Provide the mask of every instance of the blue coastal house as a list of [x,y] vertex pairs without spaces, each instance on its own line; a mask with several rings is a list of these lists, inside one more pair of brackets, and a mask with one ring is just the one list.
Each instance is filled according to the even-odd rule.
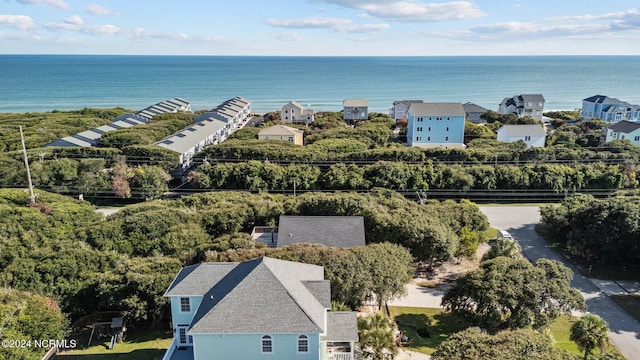
[[358,341],[356,312],[331,312],[330,282],[324,279],[324,268],[319,266],[264,257],[240,263],[203,263],[182,268],[164,295],[170,298],[174,338],[162,360],[232,359],[237,360],[261,359],[354,360],[354,343]]
[[628,140],[636,145],[640,145],[640,122],[634,121],[622,120],[607,127],[603,129],[604,142],[608,142],[616,140]]
[[435,147],[456,148],[465,147],[463,143],[466,113],[461,103],[426,103],[412,102],[407,111],[408,128],[407,131],[407,141],[410,147]]
[[635,105],[619,100],[619,99],[601,95],[596,95],[591,97],[584,99],[582,105],[581,116],[588,120],[595,118],[610,122],[618,122],[623,120],[640,121],[640,105]]

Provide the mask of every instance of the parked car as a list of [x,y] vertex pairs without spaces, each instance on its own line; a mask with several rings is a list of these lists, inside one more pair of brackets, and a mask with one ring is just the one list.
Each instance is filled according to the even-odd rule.
[[498,235],[498,240],[506,239],[510,239],[513,240],[513,236],[508,232],[504,230],[501,230]]

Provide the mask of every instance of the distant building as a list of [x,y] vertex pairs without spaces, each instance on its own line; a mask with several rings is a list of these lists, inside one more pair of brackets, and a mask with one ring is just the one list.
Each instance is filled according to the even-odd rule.
[[364,220],[362,216],[294,216],[280,215],[278,227],[257,226],[253,229],[252,236],[254,240],[265,243],[270,247],[281,247],[299,243],[321,244],[326,246],[347,248],[366,245],[365,236]]
[[190,112],[191,110],[189,102],[180,98],[173,99],[164,101],[149,107],[135,114],[125,114],[114,118],[110,124],[89,130],[84,131],[77,134],[61,138],[43,146],[46,147],[54,146],[69,147],[89,147],[97,145],[103,133],[138,125],[145,124],[155,116],[165,113],[172,113],[180,111]]
[[502,142],[513,143],[522,140],[527,144],[527,148],[536,147],[544,147],[546,139],[546,132],[542,126],[533,124],[535,125],[503,125],[497,132],[497,140]]
[[303,124],[307,125],[314,122],[314,111],[311,109],[304,109],[302,105],[294,101],[292,101],[282,107],[281,114],[281,120],[285,123],[294,123]]
[[251,102],[245,98],[235,97],[224,102],[212,110],[204,113],[198,116],[194,119],[195,123],[174,133],[153,144],[180,154],[179,159],[179,164],[182,170],[188,169],[192,163],[192,157],[206,146],[219,143],[227,139],[229,135],[239,129],[249,117],[251,112]]
[[345,99],[343,102],[343,119],[346,121],[351,122],[368,119],[368,101],[365,99]]
[[480,117],[489,110],[474,103],[468,102],[462,105],[464,109],[466,114],[466,120],[470,121],[476,124],[485,123]]
[[519,95],[516,95],[510,98],[506,98],[500,103],[498,112],[501,114],[517,114],[519,118],[527,116],[535,119],[541,121],[543,115],[545,100],[542,94],[523,94]]
[[461,103],[411,103],[408,112],[407,139],[409,146],[416,147],[443,147],[447,148],[460,147],[464,147],[463,139],[464,139],[465,118],[466,114]]
[[303,145],[303,135],[304,131],[290,127],[282,125],[276,125],[262,129],[258,133],[258,140],[280,140],[287,141],[291,142],[296,145]]
[[605,142],[609,142],[615,140],[628,140],[636,145],[640,145],[640,122],[624,120],[618,122],[611,125],[603,130],[605,137]]
[[402,100],[398,101],[394,101],[392,108],[390,110],[390,115],[395,121],[402,120],[407,120],[407,112],[411,103],[423,103],[423,100]]
[[324,268],[320,266],[263,257],[245,262],[202,263],[185,267],[178,273],[163,296],[170,298],[170,303],[173,338],[162,360],[191,360],[220,359],[248,360],[261,359],[341,360],[355,360],[355,344],[358,340],[357,316],[355,312],[331,311],[331,283],[324,279]]
[[600,95],[596,95],[585,99],[583,101],[581,112],[581,116],[588,120],[595,118],[610,122],[618,122],[623,120],[640,121],[640,105],[633,105],[615,98]]

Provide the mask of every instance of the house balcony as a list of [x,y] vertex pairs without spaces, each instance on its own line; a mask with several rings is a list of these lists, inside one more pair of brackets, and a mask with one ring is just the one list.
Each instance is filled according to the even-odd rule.
[[327,360],[353,360],[354,358],[352,353],[329,353],[327,357]]
[[269,247],[274,248],[272,247],[277,247],[278,235],[278,227],[264,226],[256,226],[252,231],[251,235],[254,241],[260,242],[265,244]]

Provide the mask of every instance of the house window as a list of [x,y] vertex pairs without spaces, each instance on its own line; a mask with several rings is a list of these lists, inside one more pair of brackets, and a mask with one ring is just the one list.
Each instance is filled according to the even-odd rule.
[[431,141],[431,137],[427,137],[427,141]]
[[273,344],[271,336],[266,335],[262,337],[261,342],[261,349],[262,353],[272,353],[273,351]]
[[431,127],[428,127],[428,131],[430,132],[431,131]]
[[182,312],[190,312],[190,299],[185,297],[181,298],[180,299],[180,308]]
[[446,131],[448,132],[449,131],[449,127],[446,127]]
[[419,135],[417,138],[416,136],[416,141],[421,141],[422,139]]
[[640,141],[640,136],[635,136],[634,141]]
[[424,131],[423,130],[423,128],[421,127],[417,127],[417,131],[420,132]]
[[530,141],[531,140],[531,136],[525,136],[524,141]]
[[288,141],[293,142],[294,141],[294,137],[288,137]]
[[445,137],[445,141],[449,141],[449,137],[447,137],[449,136]]
[[424,118],[423,120],[423,117],[418,117],[417,120],[419,122],[423,122]]
[[305,335],[301,335],[298,337],[297,344],[298,353],[307,353],[309,350],[308,341],[308,337]]

